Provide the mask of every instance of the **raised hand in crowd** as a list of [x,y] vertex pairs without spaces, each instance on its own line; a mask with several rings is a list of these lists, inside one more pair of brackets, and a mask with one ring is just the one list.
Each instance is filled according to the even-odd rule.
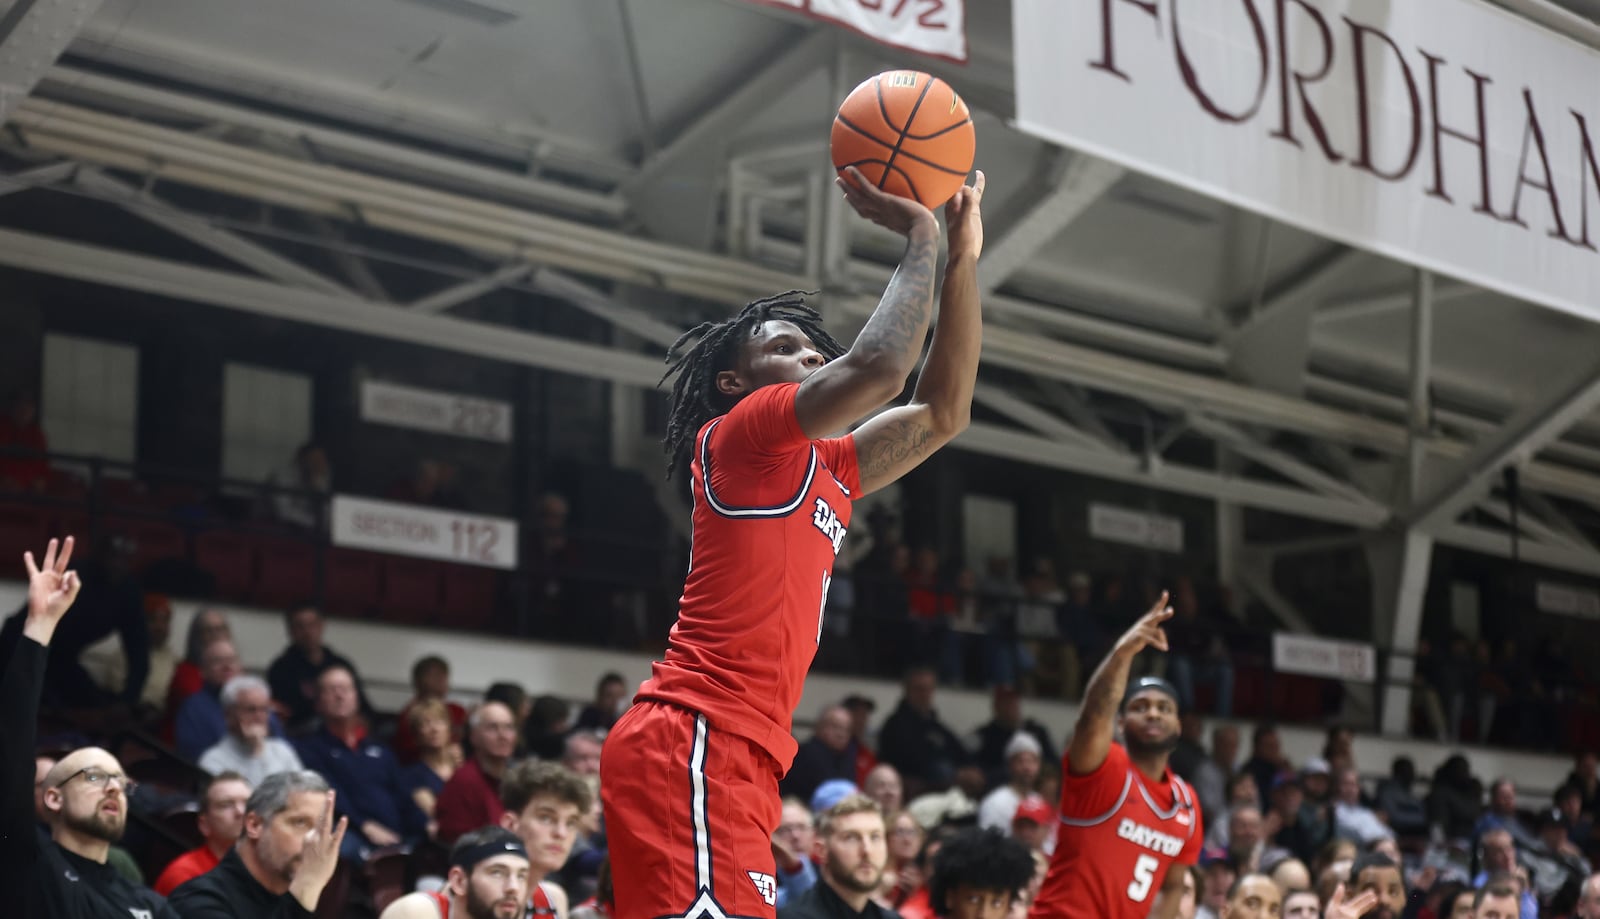
[[32,551],[24,552],[24,561],[29,577],[28,600],[28,614],[22,633],[42,645],[48,645],[62,617],[77,598],[81,585],[76,572],[68,569],[74,546],[74,537],[68,536],[62,541],[52,538],[47,545],[42,565],[36,564]]
[[1365,891],[1351,899],[1347,899],[1345,884],[1338,885],[1323,912],[1323,919],[1359,919],[1367,914],[1378,902],[1377,892],[1370,890]]
[[288,890],[305,909],[314,911],[324,889],[331,879],[338,865],[341,844],[348,826],[348,818],[340,817],[336,826],[333,821],[336,792],[329,790],[320,821],[306,834],[298,868]]

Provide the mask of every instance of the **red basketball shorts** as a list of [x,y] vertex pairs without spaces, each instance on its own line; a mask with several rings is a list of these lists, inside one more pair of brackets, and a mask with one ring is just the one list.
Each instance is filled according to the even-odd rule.
[[615,896],[614,919],[667,919],[671,917],[775,917],[775,863],[770,840],[780,821],[779,767],[767,753],[744,738],[712,729],[704,716],[678,707],[643,701],[629,709],[606,738],[601,761],[601,794]]

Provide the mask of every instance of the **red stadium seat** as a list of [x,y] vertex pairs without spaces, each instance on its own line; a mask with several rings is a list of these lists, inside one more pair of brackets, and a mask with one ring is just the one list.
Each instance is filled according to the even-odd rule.
[[445,565],[411,558],[387,557],[384,561],[383,592],[381,604],[383,618],[398,622],[418,624],[432,624],[446,618],[441,616],[441,599]]
[[38,508],[15,504],[0,504],[0,577],[21,578],[24,570],[22,556],[25,551],[33,551],[38,558],[50,536],[48,512]]
[[240,533],[223,531],[205,531],[195,537],[194,563],[214,578],[217,598],[243,602],[250,597],[255,586],[255,554],[249,538]]
[[316,549],[308,543],[285,538],[262,537],[254,539],[257,572],[253,592],[254,601],[275,607],[285,607],[293,603],[306,602],[314,596],[316,585]]
[[364,867],[368,889],[372,898],[374,910],[381,914],[392,902],[408,891],[407,875],[409,867],[410,849],[404,846],[391,846],[374,850],[368,857]]
[[101,476],[95,484],[95,495],[102,508],[117,509],[142,509],[154,507],[156,503],[145,483],[136,479],[108,476]]
[[374,553],[347,549],[330,549],[326,556],[324,595],[327,612],[346,615],[369,616],[379,604],[382,556]]
[[499,573],[492,569],[463,565],[451,565],[445,573],[444,596],[441,608],[447,622],[469,629],[484,629],[493,622],[497,608]]
[[131,517],[111,516],[102,519],[101,524],[104,531],[131,539],[131,563],[135,571],[142,570],[155,563],[173,559],[187,558],[187,538],[182,528],[174,524],[156,520]]

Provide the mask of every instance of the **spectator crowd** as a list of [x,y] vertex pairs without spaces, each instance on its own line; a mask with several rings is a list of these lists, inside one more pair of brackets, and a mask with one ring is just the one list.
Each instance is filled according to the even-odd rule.
[[[154,595],[140,602],[149,665],[132,667],[127,648],[95,644],[92,629],[63,627],[41,656],[19,615],[8,626],[3,707],[12,714],[72,710],[88,681],[148,728],[133,737],[95,737],[92,721],[34,742],[34,807],[42,853],[145,904],[152,916],[359,915],[405,918],[446,903],[516,905],[511,914],[607,917],[611,897],[605,831],[598,805],[599,764],[607,733],[628,703],[629,687],[618,673],[599,674],[587,703],[529,695],[514,682],[493,682],[471,708],[452,690],[450,662],[432,654],[413,663],[411,699],[393,716],[374,709],[355,664],[325,643],[321,611],[303,605],[285,612],[286,645],[263,674],[244,673],[228,617],[212,610],[193,616],[179,653],[167,651],[173,610]],[[1484,917],[1481,905],[1512,902],[1519,919],[1600,918],[1600,879],[1592,873],[1600,782],[1595,754],[1579,755],[1569,778],[1548,800],[1529,800],[1511,776],[1482,781],[1459,754],[1441,763],[1422,788],[1412,760],[1398,757],[1377,782],[1356,762],[1351,731],[1330,727],[1321,755],[1291,764],[1272,723],[1212,722],[1187,705],[1171,767],[1195,786],[1207,836],[1183,916]],[[1055,846],[1063,733],[1025,714],[1023,693],[1008,683],[993,688],[990,720],[968,733],[943,721],[936,700],[950,661],[936,655],[905,670],[899,702],[879,721],[874,700],[852,694],[819,711],[782,785],[782,819],[771,840],[777,867],[773,895],[784,919],[850,915],[927,919],[951,914],[952,890],[989,893],[995,916],[1023,917]],[[1165,671],[1178,687],[1209,680],[1214,693],[1227,685],[1206,642],[1183,638],[1186,598],[1180,588]],[[1020,631],[1013,665],[1033,654]],[[1049,572],[1035,569],[1036,594]]]

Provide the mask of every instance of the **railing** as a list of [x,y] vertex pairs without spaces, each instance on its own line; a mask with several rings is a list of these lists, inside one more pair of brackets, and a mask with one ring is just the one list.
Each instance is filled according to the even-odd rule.
[[[311,601],[336,614],[658,654],[675,615],[686,561],[682,547],[649,533],[632,540],[574,530],[566,551],[546,560],[537,552],[541,534],[524,523],[522,567],[511,572],[355,551],[330,545],[325,528],[288,527],[267,511],[275,495],[311,501],[326,522],[328,495],[198,475],[192,471],[53,454],[54,477],[44,491],[0,491],[0,575],[20,576],[20,552],[57,533],[73,531],[87,552],[113,550],[134,563],[147,588],[192,597],[274,606]],[[912,616],[913,590],[898,576],[863,570],[836,573],[815,668],[823,672],[893,678],[914,663],[940,668],[946,683],[982,687],[1005,681],[1032,695],[1072,699],[1135,611],[1099,615],[1057,610],[1060,637],[1018,634],[1019,613],[1040,604],[1011,594],[968,596],[985,614],[975,631],[954,630],[949,615]],[[1145,656],[1137,670],[1167,673],[1210,715],[1228,693],[1219,676],[1231,676],[1232,716],[1295,723],[1329,723],[1339,720],[1342,683],[1273,671],[1269,632],[1211,620],[1203,625],[1222,638],[1221,656]],[[1523,730],[1505,740],[1543,751],[1600,748],[1600,710],[1591,687],[1574,687],[1553,698],[1507,698],[1501,704]],[[1373,685],[1373,722],[1349,727],[1377,731],[1389,656],[1380,654],[1379,680]],[[942,587],[931,609],[944,610],[963,597]],[[920,608],[930,608],[925,590],[916,593]]]

